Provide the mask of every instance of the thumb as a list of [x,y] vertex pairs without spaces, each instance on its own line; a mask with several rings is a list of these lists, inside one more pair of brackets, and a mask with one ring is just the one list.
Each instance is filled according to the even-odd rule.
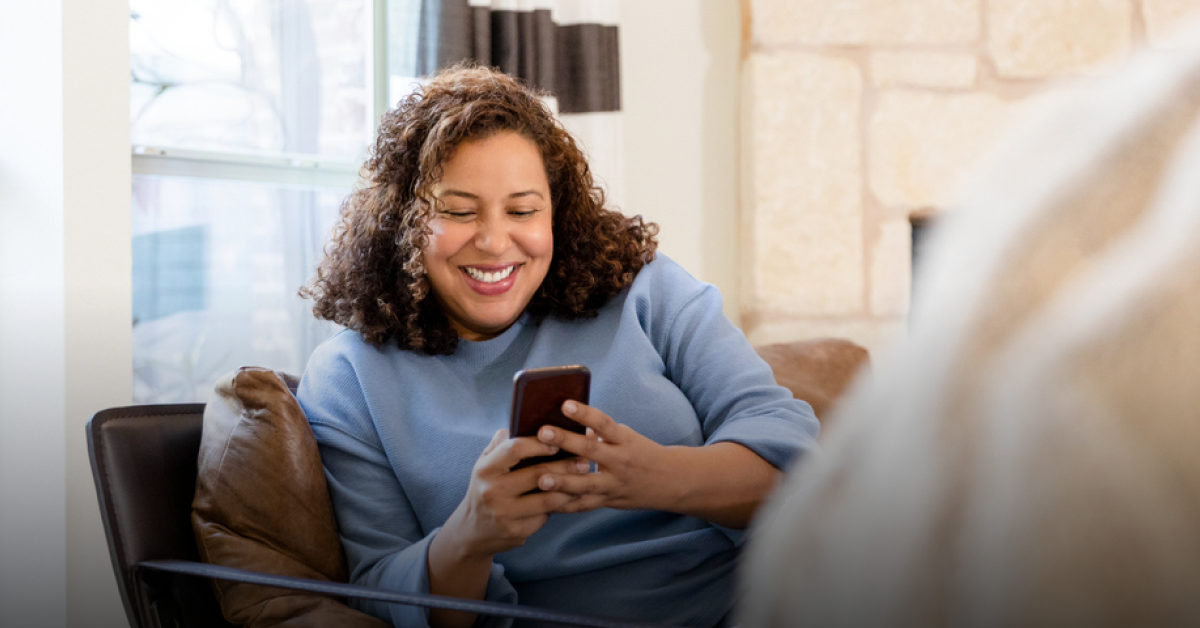
[[508,438],[509,431],[506,429],[499,429],[493,436],[489,444],[485,448],[482,455],[486,455],[490,453],[501,443]]

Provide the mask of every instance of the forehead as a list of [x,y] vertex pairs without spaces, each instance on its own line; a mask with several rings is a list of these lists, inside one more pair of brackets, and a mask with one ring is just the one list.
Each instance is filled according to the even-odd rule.
[[544,162],[540,151],[536,144],[527,138],[514,132],[501,132],[484,137],[465,141],[459,144],[442,166],[441,179],[434,185],[435,193],[449,186],[455,187],[466,186],[487,188],[520,187],[535,186],[541,188],[548,186]]

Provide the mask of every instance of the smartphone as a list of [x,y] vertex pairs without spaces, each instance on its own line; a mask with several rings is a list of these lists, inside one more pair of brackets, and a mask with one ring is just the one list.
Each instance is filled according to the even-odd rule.
[[[510,437],[536,436],[541,426],[549,424],[562,429],[582,434],[586,432],[584,426],[562,414],[561,407],[566,400],[573,400],[585,404],[589,404],[590,372],[585,366],[573,365],[522,370],[517,372],[514,377],[513,399],[510,426]],[[574,454],[561,449],[557,454],[524,459],[513,468],[515,469],[569,457]]]

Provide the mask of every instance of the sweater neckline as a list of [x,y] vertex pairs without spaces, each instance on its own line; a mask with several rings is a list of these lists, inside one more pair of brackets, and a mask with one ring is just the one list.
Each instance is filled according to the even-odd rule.
[[531,316],[527,313],[522,315],[510,327],[496,337],[481,341],[472,341],[460,338],[454,353],[447,357],[453,362],[472,369],[480,369],[507,361],[517,354],[523,346],[528,345],[532,338],[532,334],[522,333],[531,328]]

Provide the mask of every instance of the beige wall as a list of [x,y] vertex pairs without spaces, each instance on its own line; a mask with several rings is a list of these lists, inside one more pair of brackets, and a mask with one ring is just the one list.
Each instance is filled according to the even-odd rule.
[[131,403],[131,297],[128,2],[124,0],[54,0],[0,3],[0,90],[6,90],[0,100],[0,624],[15,626],[118,626],[126,622],[108,555],[87,455],[84,427],[91,414],[103,408]]
[[941,210],[951,204],[958,182],[1013,117],[1024,99],[1055,78],[1097,71],[1144,45],[1163,46],[1172,25],[1200,8],[1200,0],[745,0],[747,35],[742,88],[742,323],[752,341],[762,343],[822,336],[846,336],[877,350],[904,332],[911,272],[908,215],[922,209]]
[[741,13],[737,0],[621,0],[621,41],[622,102],[625,143],[623,212],[642,215],[660,224],[660,249],[700,279],[717,285],[725,300],[725,312],[736,324],[739,316],[737,154],[739,56],[741,44]]

